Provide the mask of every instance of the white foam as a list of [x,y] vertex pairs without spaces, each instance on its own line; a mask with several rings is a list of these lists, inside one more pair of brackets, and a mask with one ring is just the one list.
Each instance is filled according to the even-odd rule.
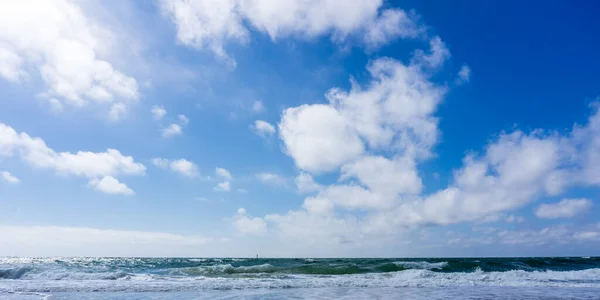
[[584,288],[600,288],[600,269],[591,269],[579,271],[567,271],[563,272],[553,271],[537,272],[517,271],[495,272],[444,273],[421,269],[411,269],[398,272],[327,276],[299,275],[290,275],[284,278],[235,278],[213,277],[164,277],[152,275],[138,275],[126,276],[116,280],[94,280],[74,279],[77,275],[68,280],[0,280],[0,291],[31,292],[81,292],[100,291],[123,292],[220,290],[265,288],[269,289],[300,288],[378,287],[384,288],[419,287],[453,287],[476,286],[509,287],[561,287]]
[[434,269],[441,269],[447,266],[449,262],[438,262],[434,263],[425,261],[397,261],[393,264],[399,265],[405,268],[418,269],[425,269],[429,270]]

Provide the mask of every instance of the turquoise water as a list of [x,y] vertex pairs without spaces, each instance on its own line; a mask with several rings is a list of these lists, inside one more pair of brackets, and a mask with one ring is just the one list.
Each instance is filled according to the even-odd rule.
[[391,298],[426,299],[600,299],[600,258],[466,258],[388,259],[261,259],[147,258],[6,258],[0,258],[0,299],[325,299],[329,298],[352,299],[386,299]]

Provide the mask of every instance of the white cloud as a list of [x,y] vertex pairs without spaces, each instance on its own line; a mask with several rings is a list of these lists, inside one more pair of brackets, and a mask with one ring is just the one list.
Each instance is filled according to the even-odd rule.
[[579,199],[564,199],[557,203],[549,204],[540,204],[535,211],[535,215],[539,218],[547,219],[566,218],[571,218],[577,215],[582,214],[586,212],[591,208],[593,204],[591,200],[583,198]]
[[388,9],[382,11],[381,15],[370,24],[366,29],[364,37],[365,43],[369,49],[376,49],[398,38],[416,38],[425,33],[425,28],[417,23],[417,16],[413,13],[406,13],[405,11],[398,9]]
[[408,157],[399,157],[391,160],[381,156],[365,156],[353,162],[345,165],[341,169],[342,174],[341,179],[346,179],[351,177],[355,177],[373,191],[388,195],[394,196],[400,194],[419,194],[422,189],[422,182],[417,172],[414,161]]
[[100,179],[94,178],[89,181],[88,185],[102,192],[109,194],[113,194],[132,195],[136,193],[132,190],[124,184],[120,182],[115,178],[111,176],[105,176]]
[[180,125],[176,124],[170,124],[170,125],[162,129],[162,136],[163,138],[167,138],[179,135],[183,134],[182,133],[182,128]]
[[423,67],[431,68],[435,69],[441,67],[443,64],[451,55],[445,44],[440,37],[436,36],[431,39],[429,43],[430,45],[430,51],[431,52],[427,53],[420,49],[416,50],[413,59],[413,64],[419,65]]
[[299,107],[289,108],[284,111],[279,128],[280,135],[290,156],[294,158],[296,164],[300,169],[312,172],[319,172],[330,171],[361,154],[364,149],[360,139],[351,129],[350,125],[338,111],[328,105],[304,105]]
[[188,119],[185,115],[181,114],[177,116],[179,117],[178,118],[183,125],[184,123],[184,125],[189,123],[189,117]]
[[245,43],[248,39],[249,34],[247,30],[243,25],[241,16],[236,12],[237,1],[231,0],[185,1],[179,0],[161,0],[163,11],[170,15],[177,28],[177,37],[178,41],[185,45],[200,49],[206,49],[215,54],[218,58],[235,65],[235,61],[229,57],[224,48],[224,41],[234,41]]
[[523,223],[525,220],[525,218],[521,216],[516,216],[511,214],[506,217],[505,220],[508,223]]
[[22,71],[23,60],[20,56],[6,48],[0,47],[0,76],[4,77],[7,80],[13,82],[18,82],[27,77],[28,74],[23,70]]
[[51,107],[52,111],[59,113],[63,111],[64,109],[62,104],[61,101],[55,98],[49,98],[48,101]]
[[257,113],[264,111],[265,109],[263,102],[259,100],[257,100],[253,103],[252,108],[252,110]]
[[78,107],[92,102],[101,103],[118,103],[125,106],[128,102],[138,100],[137,80],[118,71],[106,58],[113,48],[111,44],[113,33],[87,17],[77,1],[61,0],[35,1],[23,0],[4,4],[0,13],[0,51],[0,76],[15,83],[34,75],[39,76],[47,86],[47,91],[43,95],[50,98],[59,98],[68,104]]
[[37,226],[0,226],[0,244],[4,245],[0,249],[0,256],[122,256],[194,256],[212,240],[206,237],[191,235],[183,235],[159,232],[114,230],[79,227]]
[[231,180],[232,179],[232,175],[231,174],[227,169],[221,168],[216,168],[215,171],[216,175],[222,178],[227,180]]
[[[462,166],[453,172],[453,178],[448,186],[428,194],[422,194],[424,189],[419,172],[419,164],[435,155],[432,150],[439,138],[438,121],[434,114],[447,90],[447,86],[437,85],[431,81],[432,75],[439,70],[450,56],[448,49],[437,36],[430,40],[430,51],[417,50],[407,64],[388,58],[374,60],[367,67],[371,79],[365,85],[352,80],[350,91],[333,88],[326,94],[327,104],[302,105],[284,110],[279,123],[279,133],[285,147],[284,152],[291,157],[302,173],[296,180],[299,191],[314,193],[305,199],[301,208],[282,214],[266,215],[265,219],[279,236],[301,242],[314,239],[316,244],[337,241],[345,244],[366,243],[365,238],[371,240],[397,237],[411,228],[434,224],[444,225],[470,221],[480,222],[504,220],[513,223],[523,222],[524,218],[506,213],[526,205],[542,197],[560,195],[573,186],[600,185],[600,120],[597,104],[592,106],[594,113],[585,125],[576,125],[570,133],[547,132],[542,130],[503,132],[493,138],[480,154],[471,152],[464,158]],[[339,172],[338,182],[324,186],[315,183],[309,173]],[[313,225],[320,227],[320,235],[311,237]]]
[[13,176],[10,172],[6,171],[1,171],[0,174],[0,178],[7,182],[12,184],[16,184],[20,182],[20,181],[17,177]]
[[460,85],[461,84],[469,82],[471,74],[471,70],[467,65],[463,65],[459,71],[458,73],[458,77],[455,82]]
[[127,112],[127,106],[123,103],[116,103],[111,106],[111,107],[109,111],[109,119],[113,121],[117,121],[121,119]]
[[95,179],[107,176],[115,177],[122,175],[144,175],[146,168],[143,164],[135,162],[132,156],[123,156],[118,150],[112,149],[108,149],[104,152],[97,152],[79,151],[75,153],[67,152],[56,152],[47,146],[41,138],[32,138],[26,133],[18,133],[11,127],[4,124],[0,123],[0,156],[12,156],[16,154],[25,162],[34,167],[42,169],[50,169],[61,175],[70,175],[86,177],[91,179]]
[[600,239],[600,232],[596,231],[584,231],[582,232],[578,232],[573,235],[574,238],[578,240],[596,240]]
[[280,134],[289,155],[293,158],[300,169],[311,172],[323,172],[335,170],[342,165],[356,159],[363,154],[365,150],[375,150],[392,149],[406,158],[400,160],[416,160],[430,157],[432,148],[438,138],[437,120],[433,115],[445,92],[445,88],[432,84],[423,69],[431,64],[438,64],[447,57],[436,53],[446,49],[439,38],[433,38],[431,54],[418,51],[419,59],[413,59],[411,65],[405,65],[397,61],[387,58],[375,60],[367,68],[373,80],[364,88],[354,81],[349,92],[336,88],[331,89],[326,95],[330,105],[317,104],[285,109],[280,124]]
[[165,115],[166,117],[167,112],[165,108],[162,106],[153,106],[151,110],[152,115],[155,120],[160,120],[164,118]]
[[256,178],[260,180],[263,183],[278,186],[286,185],[287,181],[287,180],[279,175],[272,173],[257,173],[259,174],[255,174]]
[[220,191],[229,192],[231,189],[231,185],[229,181],[223,181],[225,182],[218,183],[214,188],[215,191]]
[[166,169],[170,169],[172,171],[188,177],[195,177],[199,174],[197,165],[192,162],[185,159],[179,159],[171,160],[163,158],[152,158],[152,163],[156,166],[160,168]]
[[262,120],[256,120],[254,123],[253,130],[259,135],[263,137],[271,136],[274,134],[276,130],[274,126],[267,122]]
[[267,229],[266,222],[261,218],[253,218],[247,215],[245,208],[239,208],[233,222],[233,227],[239,232],[243,234],[248,234],[261,235],[265,233]]
[[310,192],[319,191],[322,187],[322,186],[316,183],[313,179],[311,175],[306,173],[300,173],[295,179],[296,186],[299,192]]
[[199,49],[205,49],[214,53],[217,57],[235,66],[235,61],[225,51],[226,44],[231,42],[246,44],[250,37],[250,28],[268,34],[274,42],[280,38],[295,36],[303,38],[311,38],[329,35],[336,41],[343,41],[350,37],[357,37],[370,49],[375,49],[396,38],[414,38],[423,34],[425,30],[423,26],[418,25],[414,14],[409,14],[399,9],[382,9],[382,1],[361,0],[349,2],[342,0],[328,0],[324,2],[317,0],[302,1],[296,0],[271,1],[251,0],[228,0],[224,1],[204,0],[195,1],[173,0],[162,0],[162,7],[176,25],[178,42]]

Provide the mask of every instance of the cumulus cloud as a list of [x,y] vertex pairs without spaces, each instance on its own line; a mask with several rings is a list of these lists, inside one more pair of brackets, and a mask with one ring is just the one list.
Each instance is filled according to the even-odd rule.
[[231,184],[229,181],[225,181],[217,184],[214,188],[215,191],[219,191],[228,192],[231,190]]
[[100,179],[94,178],[89,181],[88,185],[102,192],[109,194],[133,195],[135,192],[124,184],[120,182],[115,178],[111,176],[105,176]]
[[459,85],[462,84],[469,82],[471,74],[471,69],[467,65],[463,65],[459,71],[458,73],[458,77],[456,78],[455,83]]
[[[447,86],[434,83],[432,79],[451,55],[444,43],[439,37],[429,39],[429,50],[416,50],[407,63],[388,58],[375,59],[367,65],[368,77],[365,84],[352,80],[350,90],[333,88],[324,95],[328,103],[307,104],[285,109],[278,124],[284,152],[292,158],[301,173],[295,181],[299,191],[311,194],[305,198],[301,208],[282,214],[273,214],[263,217],[279,236],[299,241],[314,240],[316,244],[335,241],[346,244],[364,243],[366,237],[371,240],[401,235],[409,229],[429,225],[445,225],[471,221],[482,222],[503,220],[512,223],[524,222],[524,217],[506,214],[546,196],[558,196],[573,187],[600,185],[600,115],[597,104],[592,104],[593,113],[586,124],[574,126],[570,133],[541,130],[502,132],[494,136],[480,153],[471,151],[464,157],[462,165],[454,171],[449,186],[424,194],[425,188],[419,172],[419,165],[435,156],[434,147],[439,139],[438,120],[435,113],[447,91]],[[337,182],[322,185],[314,181],[312,175],[321,173],[339,174]],[[469,72],[464,67],[460,75],[463,81],[468,80]],[[319,231],[320,236],[309,236],[313,231]],[[318,226],[319,230],[311,230],[312,226]]]
[[331,171],[343,163],[361,154],[364,149],[360,138],[353,132],[344,117],[335,109],[326,105],[305,105],[298,107],[285,109],[279,128],[280,135],[284,142],[288,153],[293,157],[297,166],[301,169],[312,172],[318,172]]
[[281,186],[286,185],[287,181],[286,179],[277,174],[263,172],[265,173],[261,173],[255,174],[255,177],[261,181],[263,183],[277,186]]
[[258,113],[264,111],[265,109],[263,102],[259,100],[255,100],[252,106],[252,111],[255,111],[253,112]]
[[299,192],[314,192],[319,190],[323,187],[322,186],[315,182],[310,174],[302,172],[295,179],[295,183],[297,188]]
[[143,164],[135,162],[132,156],[123,156],[118,150],[112,149],[108,149],[104,152],[97,152],[79,151],[75,153],[67,152],[57,152],[47,146],[45,142],[40,138],[31,137],[26,133],[18,133],[11,127],[4,124],[0,123],[0,156],[18,156],[25,162],[35,168],[54,170],[58,174],[86,177],[91,180],[98,179],[108,176],[113,177],[124,175],[144,175],[146,168]]
[[4,4],[0,13],[0,41],[0,76],[13,83],[18,83],[29,77],[38,76],[47,85],[47,90],[41,94],[51,99],[55,107],[64,103],[75,107],[79,107],[93,102],[111,104],[110,118],[113,119],[122,112],[127,104],[138,99],[138,88],[136,79],[128,76],[116,69],[106,58],[110,45],[112,32],[87,17],[77,1],[63,0],[36,1],[27,0],[7,3]]
[[233,178],[231,174],[227,169],[221,168],[216,168],[215,170],[215,174],[219,177],[227,180],[231,180]]
[[233,222],[233,227],[239,232],[243,234],[261,235],[265,233],[267,230],[266,222],[261,218],[253,218],[247,215],[245,208],[239,208]]
[[162,129],[162,137],[164,138],[168,138],[183,134],[182,133],[182,128],[180,125],[176,124],[173,123]]
[[187,177],[196,177],[198,174],[198,168],[196,164],[188,160],[184,159],[179,159],[171,160],[163,158],[152,158],[152,163],[156,166],[163,169],[168,169],[172,171],[180,174]]
[[178,115],[178,118],[181,124],[185,125],[189,123],[189,118],[182,114]]
[[112,105],[109,111],[109,119],[112,121],[117,121],[121,119],[127,112],[127,106],[123,103],[117,103]]
[[274,126],[267,122],[262,120],[256,120],[253,125],[252,129],[253,129],[255,133],[262,137],[266,137],[271,136],[275,134],[276,130]]
[[166,109],[162,106],[153,106],[151,110],[152,115],[155,120],[159,120],[163,119],[166,115],[167,113]]
[[0,171],[0,178],[7,182],[12,184],[16,184],[20,182],[20,181],[17,177],[13,176],[10,172],[6,171],[2,171],[1,173]]
[[539,218],[547,219],[566,218],[571,218],[583,213],[587,211],[591,208],[593,204],[591,200],[583,198],[578,199],[564,199],[559,202],[550,204],[540,204],[535,211],[535,215]]
[[247,44],[250,39],[250,30],[255,30],[269,35],[273,41],[282,38],[293,36],[304,38],[311,38],[329,35],[336,41],[343,41],[350,37],[360,40],[368,49],[375,49],[397,38],[415,38],[425,34],[425,27],[420,25],[416,15],[396,8],[384,10],[382,1],[359,0],[351,2],[340,0],[328,0],[324,2],[316,0],[304,1],[295,0],[275,1],[252,0],[248,1],[238,0],[215,1],[207,0],[192,1],[176,0],[162,0],[163,11],[171,18],[177,29],[177,40],[183,44],[199,49],[211,51],[217,57],[235,66],[235,60],[229,56],[225,49],[227,43]]

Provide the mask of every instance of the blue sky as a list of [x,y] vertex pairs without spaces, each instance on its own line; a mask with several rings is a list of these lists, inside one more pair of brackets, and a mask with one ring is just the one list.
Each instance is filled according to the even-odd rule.
[[0,14],[0,239],[0,255],[217,256],[399,256],[598,255],[600,236],[598,205],[600,180],[599,45],[596,37],[600,24],[593,14],[597,4],[550,1],[541,5],[531,2],[490,2],[356,1],[349,5],[344,1],[194,1],[174,0],[117,2],[54,0],[4,4]]

